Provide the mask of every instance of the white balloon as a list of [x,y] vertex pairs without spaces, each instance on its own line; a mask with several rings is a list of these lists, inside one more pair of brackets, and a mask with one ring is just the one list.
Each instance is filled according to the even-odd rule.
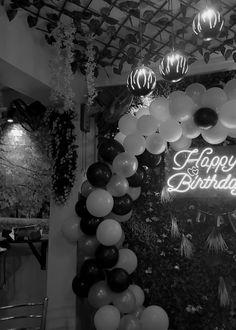
[[210,108],[217,111],[218,112],[224,103],[225,104],[227,101],[227,96],[224,90],[220,88],[216,87],[214,87],[209,89],[202,95],[201,102],[202,106],[205,107]]
[[170,115],[175,119],[178,121],[185,121],[192,117],[193,112],[196,110],[196,105],[190,97],[183,92],[179,91],[174,91],[176,92],[171,93],[169,97],[169,107]]
[[188,137],[182,136],[179,140],[170,143],[171,148],[175,150],[176,151],[187,149],[191,146],[192,140],[187,138]]
[[227,130],[219,121],[213,128],[203,131],[202,132],[202,136],[205,141],[211,144],[219,144],[223,142],[226,139],[227,135]]
[[106,246],[109,246],[114,245],[118,243],[122,236],[122,229],[120,223],[113,219],[104,219],[99,225],[96,232],[96,236],[98,241],[102,244]]
[[228,81],[224,87],[224,90],[227,95],[229,100],[236,99],[236,79],[231,79],[233,80]]
[[136,118],[130,114],[124,114],[120,119],[118,123],[119,131],[125,135],[131,134],[132,133],[136,130],[137,118]]
[[178,140],[181,137],[182,133],[182,128],[180,124],[175,120],[173,119],[169,119],[161,124],[159,130],[159,132],[163,139],[169,142],[174,142]]
[[149,107],[150,114],[156,118],[158,122],[158,123],[163,122],[170,118],[169,107],[169,100],[164,97],[160,97],[153,100]]
[[96,330],[117,330],[120,322],[120,313],[118,309],[114,306],[110,305],[107,305],[100,307],[96,312],[94,316],[94,323]]
[[108,215],[111,211],[113,207],[114,203],[114,201],[112,195],[107,191],[103,189],[96,189],[90,193],[86,200],[86,207],[90,214],[97,217],[102,217]]
[[136,300],[136,306],[142,306],[144,302],[145,298],[145,296],[144,292],[140,286],[133,284],[131,284],[128,289],[132,291],[135,296]]
[[167,145],[166,141],[165,141],[159,133],[155,133],[147,137],[146,142],[146,148],[150,153],[155,154],[161,154],[166,149]]
[[134,202],[136,200],[140,197],[141,191],[141,187],[129,187],[127,194],[128,193]]
[[139,109],[135,114],[136,118],[138,119],[144,115],[150,115],[149,108],[147,107],[143,107]]
[[236,128],[232,129],[227,129],[227,135],[232,138],[236,138]]
[[74,215],[70,217],[65,219],[64,220],[62,224],[61,229],[63,235],[70,243],[74,243],[78,241],[81,236],[82,236],[80,228],[80,217]]
[[204,94],[206,90],[205,86],[204,86],[201,84],[197,83],[193,83],[186,88],[185,92],[188,96],[192,98],[193,101],[197,104],[199,104],[201,102],[201,98],[202,94]]
[[145,136],[148,136],[156,132],[158,126],[158,122],[157,122],[156,118],[151,115],[144,115],[138,119],[137,126],[137,131],[141,134]]
[[114,139],[120,143],[123,144],[124,138],[125,140],[126,135],[122,134],[124,133],[119,132],[115,135]]
[[115,268],[120,268],[124,269],[130,274],[134,272],[137,267],[138,262],[136,254],[131,250],[127,248],[123,248],[119,250],[119,258],[117,263],[115,266]]
[[226,127],[231,129],[236,128],[236,98],[235,100],[231,100],[227,102],[221,107],[219,115],[219,119],[222,124]]
[[132,133],[134,134],[130,134],[125,137],[123,144],[124,147],[127,152],[133,155],[139,155],[143,153],[145,149],[146,145],[146,141],[144,137],[141,135],[137,133]]
[[194,122],[193,118],[190,118],[190,119],[182,123],[181,124],[183,137],[184,135],[187,138],[192,139],[198,137],[200,134],[201,133],[199,128]]
[[129,184],[126,178],[120,176],[116,174],[114,174],[109,181],[106,187],[107,191],[113,196],[118,197],[122,196],[126,194],[129,188]]

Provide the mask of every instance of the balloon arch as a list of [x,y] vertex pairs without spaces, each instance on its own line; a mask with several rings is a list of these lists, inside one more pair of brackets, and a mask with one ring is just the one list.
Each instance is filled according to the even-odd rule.
[[[137,257],[132,250],[123,247],[125,237],[121,225],[132,217],[133,202],[139,198],[145,174],[144,166],[155,168],[160,163],[163,153],[168,146],[177,151],[189,148],[193,139],[201,135],[204,140],[211,144],[218,144],[223,142],[228,136],[236,138],[236,78],[227,83],[223,89],[215,87],[207,90],[203,85],[196,83],[189,85],[185,92],[179,91],[172,92],[168,98],[160,97],[154,99],[149,106],[141,108],[134,114],[126,114],[121,117],[118,124],[119,132],[114,139],[108,139],[100,145],[98,152],[100,160],[87,168],[87,180],[83,182],[79,199],[74,208],[79,218],[63,225],[62,231],[66,238],[73,242],[79,238],[84,255],[84,260],[79,273],[73,279],[72,287],[75,294],[81,298],[86,298],[91,306],[96,309],[94,316],[94,325],[97,330],[167,330],[169,326],[168,316],[164,309],[155,305],[144,307],[145,295],[143,289],[132,282],[132,274],[135,270],[138,262]],[[83,237],[79,236],[79,226],[83,233]]]

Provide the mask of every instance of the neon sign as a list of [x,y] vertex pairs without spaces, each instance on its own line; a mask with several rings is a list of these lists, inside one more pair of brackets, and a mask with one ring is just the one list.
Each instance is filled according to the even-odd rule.
[[[167,182],[168,192],[184,193],[200,189],[201,191],[211,189],[218,191],[229,191],[232,196],[236,196],[236,156],[223,154],[215,155],[214,150],[210,147],[203,149],[181,150],[174,155],[172,168],[173,174],[168,178]],[[225,148],[221,148],[222,153]]]

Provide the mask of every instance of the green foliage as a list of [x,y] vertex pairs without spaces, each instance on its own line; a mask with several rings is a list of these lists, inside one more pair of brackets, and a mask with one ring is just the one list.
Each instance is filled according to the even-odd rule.
[[66,111],[60,114],[56,109],[52,109],[52,110],[49,116],[49,130],[51,138],[50,147],[50,152],[53,164],[52,184],[52,188],[54,196],[55,201],[60,204],[65,202],[67,199],[73,186],[75,178],[75,173],[77,161],[77,146],[75,143],[75,135],[74,130],[75,128],[73,122],[75,116],[73,111]]
[[[127,244],[138,256],[138,268],[134,275],[134,281],[144,288],[146,295],[145,305],[156,304],[162,306],[167,312],[170,318],[170,329],[181,330],[210,330],[221,329],[234,330],[236,325],[235,311],[236,283],[235,279],[236,273],[236,248],[235,235],[228,223],[224,226],[223,234],[229,248],[227,252],[217,255],[209,254],[206,249],[206,240],[211,224],[211,218],[205,223],[196,223],[197,211],[197,206],[190,205],[186,202],[182,205],[163,205],[160,200],[160,195],[165,175],[164,162],[158,170],[147,170],[147,175],[140,199],[136,203],[135,212],[131,220],[127,222],[125,228]],[[171,238],[170,232],[171,226],[170,210],[177,216],[180,228],[192,241],[195,248],[193,257],[190,259],[180,256],[180,238]],[[224,277],[231,299],[231,305],[226,308],[221,307],[218,298],[218,285],[220,276]]]

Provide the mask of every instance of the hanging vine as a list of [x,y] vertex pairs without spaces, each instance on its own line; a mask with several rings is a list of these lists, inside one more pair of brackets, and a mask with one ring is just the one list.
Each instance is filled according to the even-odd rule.
[[51,74],[51,100],[53,104],[62,103],[63,105],[61,109],[67,111],[73,109],[74,105],[73,97],[75,96],[71,86],[71,83],[73,79],[73,74],[71,66],[73,62],[74,58],[74,41],[76,29],[73,25],[64,25],[61,23],[51,32],[51,36],[56,41],[52,44],[55,51],[55,55],[50,64]]
[[92,106],[97,95],[97,91],[95,87],[95,76],[96,62],[95,55],[96,57],[96,52],[93,45],[93,35],[89,35],[88,40],[87,46],[86,50],[87,60],[85,67],[86,69],[86,73],[87,93],[87,103],[88,107]]
[[74,59],[74,41],[76,29],[73,25],[64,25],[60,23],[51,33],[51,36],[54,40],[53,46],[55,51],[55,55],[50,64],[52,83],[51,96],[52,106],[48,112],[48,120],[51,139],[50,153],[52,158],[53,166],[52,185],[55,201],[60,204],[65,203],[69,195],[74,183],[77,158],[77,146],[75,142],[76,139],[74,121],[76,117],[74,110],[74,94],[71,85],[73,78],[73,74],[71,66]]

